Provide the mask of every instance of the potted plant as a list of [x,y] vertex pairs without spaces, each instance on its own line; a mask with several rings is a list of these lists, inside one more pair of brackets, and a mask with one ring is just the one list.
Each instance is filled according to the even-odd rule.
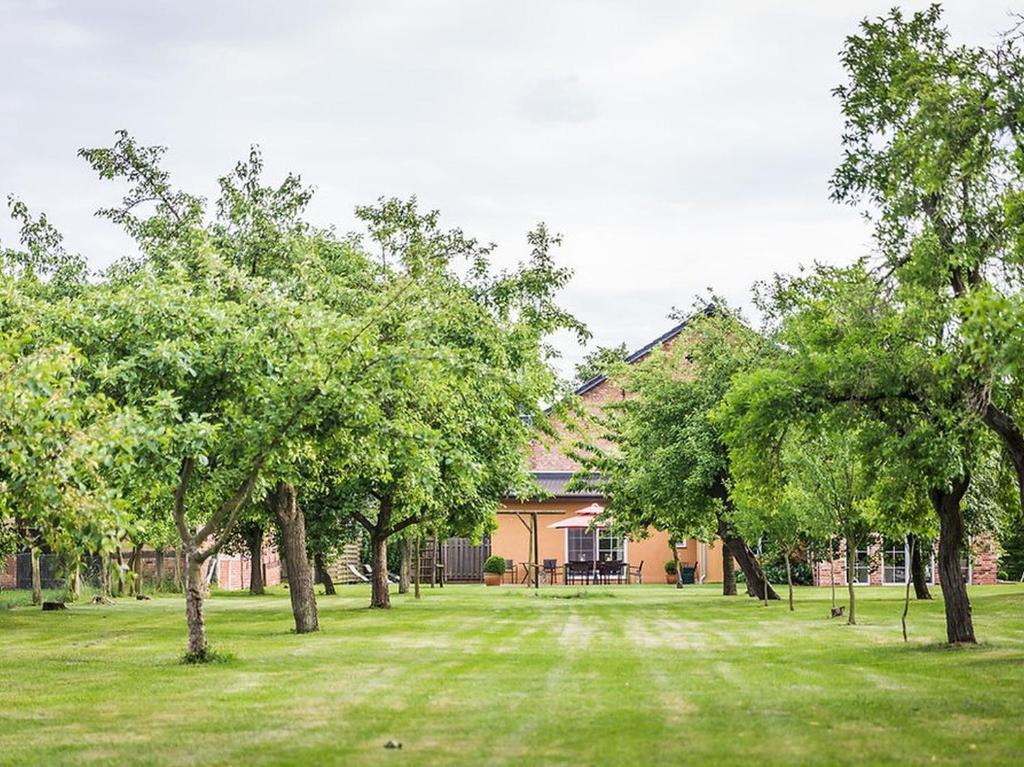
[[664,568],[666,575],[666,584],[677,584],[677,566],[675,560],[668,560],[665,564]]
[[497,555],[491,555],[485,562],[483,567],[485,584],[488,586],[496,586],[501,585],[506,569],[506,562],[504,558]]

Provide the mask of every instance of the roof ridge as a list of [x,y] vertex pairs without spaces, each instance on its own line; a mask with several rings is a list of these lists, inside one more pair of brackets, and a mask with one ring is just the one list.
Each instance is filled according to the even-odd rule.
[[[709,316],[714,313],[716,306],[710,302],[701,309],[692,313],[665,333],[622,359],[627,363],[633,364],[647,355],[655,348],[679,335],[691,321],[700,316]],[[606,375],[601,373],[586,381],[575,389],[575,395],[580,396],[588,392],[607,379]]]

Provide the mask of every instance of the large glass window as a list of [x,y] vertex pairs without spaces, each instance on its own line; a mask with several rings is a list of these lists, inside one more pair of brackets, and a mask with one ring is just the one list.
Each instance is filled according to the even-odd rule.
[[569,528],[566,530],[567,536],[567,549],[568,561],[594,561],[595,557],[595,537],[593,532],[582,528]]
[[856,554],[854,580],[854,584],[869,584],[870,580],[870,554],[866,547],[857,549]]
[[624,549],[622,536],[612,534],[611,532],[604,530],[597,531],[598,543],[598,557],[600,561],[624,561]]
[[623,537],[602,529],[596,530],[589,530],[581,528],[567,528],[567,551],[568,561],[624,561],[624,541]]
[[883,584],[905,584],[909,576],[909,554],[907,545],[905,541],[892,539],[886,539],[883,545]]

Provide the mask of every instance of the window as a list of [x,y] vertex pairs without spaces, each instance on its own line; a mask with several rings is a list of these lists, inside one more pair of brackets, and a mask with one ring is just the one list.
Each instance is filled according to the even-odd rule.
[[854,583],[864,585],[869,584],[870,572],[870,556],[867,547],[857,549],[856,554],[854,578]]
[[566,530],[567,536],[567,555],[568,561],[594,561],[595,557],[595,545],[594,532],[581,528],[569,528]]
[[624,549],[622,536],[612,534],[611,532],[604,530],[597,530],[598,544],[598,559],[601,561],[624,561]]
[[566,552],[568,561],[625,561],[625,546],[623,537],[602,529],[594,530],[589,530],[581,528],[566,528],[567,540]]
[[909,554],[908,547],[905,541],[886,539],[883,544],[883,584],[905,584],[909,576]]

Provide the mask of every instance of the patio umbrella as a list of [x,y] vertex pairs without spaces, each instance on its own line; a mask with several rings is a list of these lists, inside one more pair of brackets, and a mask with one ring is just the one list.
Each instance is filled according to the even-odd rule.
[[599,514],[603,513],[604,509],[599,505],[595,503],[578,511],[575,515],[547,526],[553,529],[579,528],[600,527],[606,527],[607,525],[600,523],[594,524],[595,517]]

